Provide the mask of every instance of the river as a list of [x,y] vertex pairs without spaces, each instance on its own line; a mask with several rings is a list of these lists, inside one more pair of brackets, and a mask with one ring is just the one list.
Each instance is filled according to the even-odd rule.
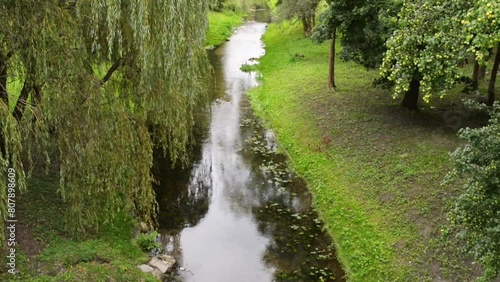
[[156,188],[160,211],[159,221],[163,252],[173,255],[179,263],[178,275],[185,281],[208,282],[324,281],[344,281],[344,275],[336,259],[331,239],[323,230],[323,225],[311,205],[312,198],[304,182],[287,169],[286,158],[278,152],[274,133],[264,128],[252,112],[245,92],[259,84],[256,72],[247,73],[240,70],[241,65],[254,62],[254,58],[261,57],[265,51],[261,38],[266,29],[267,23],[247,21],[235,30],[229,41],[211,52],[211,60],[215,73],[217,94],[212,106],[209,131],[199,150],[198,156],[190,169],[173,171],[168,167],[161,167],[157,176],[159,183]]

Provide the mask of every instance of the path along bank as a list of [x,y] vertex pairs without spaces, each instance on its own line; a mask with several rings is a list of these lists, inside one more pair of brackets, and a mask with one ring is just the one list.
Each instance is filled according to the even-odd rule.
[[337,61],[336,70],[338,91],[334,92],[327,89],[329,43],[318,45],[305,38],[299,25],[271,24],[264,38],[267,53],[260,60],[259,70],[262,75],[262,86],[250,91],[249,95],[255,112],[276,132],[280,145],[290,157],[291,165],[298,174],[305,178],[314,196],[314,203],[336,244],[339,259],[343,265],[350,281],[435,281],[443,278],[449,281],[470,281],[476,272],[454,248],[440,246],[440,227],[445,222],[446,206],[457,188],[439,185],[449,168],[448,153],[460,145],[454,131],[447,128],[440,115],[424,110],[417,114],[412,114],[402,109],[389,92],[372,87],[372,81],[378,76],[378,71],[367,71],[356,64]]

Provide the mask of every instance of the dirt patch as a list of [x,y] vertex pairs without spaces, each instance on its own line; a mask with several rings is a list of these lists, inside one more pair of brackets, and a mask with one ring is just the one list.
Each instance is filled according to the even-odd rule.
[[33,233],[30,227],[23,224],[18,223],[16,233],[17,237],[16,237],[18,244],[22,251],[26,256],[31,257],[38,256],[42,252],[44,248],[43,244],[34,238]]

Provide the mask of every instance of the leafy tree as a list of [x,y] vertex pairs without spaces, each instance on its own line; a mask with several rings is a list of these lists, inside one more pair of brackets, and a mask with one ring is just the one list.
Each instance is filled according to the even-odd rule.
[[395,97],[404,93],[403,106],[410,109],[417,109],[417,104],[420,92],[424,95],[423,99],[428,101],[432,95],[444,95],[445,91],[455,84],[459,76],[460,67],[470,55],[474,54],[478,62],[485,62],[486,52],[500,41],[500,26],[496,20],[499,16],[498,3],[491,3],[487,1],[457,1],[447,0],[443,1],[420,0],[416,1],[405,1],[399,16],[397,29],[387,43],[387,50],[382,67],[382,74],[395,83]]
[[[60,178],[60,192],[65,204],[66,227],[74,233],[96,228],[123,210],[150,223],[156,212],[156,205],[150,172],[154,146],[158,147],[175,162],[182,163],[187,160],[189,146],[193,141],[194,126],[204,120],[208,107],[209,65],[203,45],[207,23],[208,2],[203,0],[97,1],[50,0],[46,1],[25,0],[21,1],[7,0],[0,2],[0,102],[0,118],[2,151],[0,155],[0,167],[3,171],[12,166],[22,175],[21,153],[25,153],[32,162],[32,155],[49,157],[48,152],[53,143],[56,148]],[[8,81],[21,81],[22,89],[8,88]],[[5,217],[5,192],[2,188],[1,216]],[[1,173],[0,184],[5,188],[6,174]],[[9,101],[16,106],[9,108]]]
[[465,250],[473,254],[476,260],[484,265],[484,279],[494,279],[500,272],[500,225],[500,106],[498,101],[490,113],[491,117],[488,127],[473,129],[467,128],[460,131],[459,136],[469,142],[463,148],[459,148],[451,155],[454,165],[454,169],[448,176],[449,181],[460,179],[465,180],[462,192],[457,199],[448,219],[451,226],[448,231],[457,231],[457,237],[466,242]]
[[223,9],[225,0],[210,0],[209,6],[210,8],[210,10],[217,11],[221,11]]
[[336,47],[336,43],[338,24],[337,19],[335,18],[332,5],[329,5],[327,10],[319,16],[319,24],[314,28],[312,36],[313,41],[320,43],[330,39],[329,62],[329,68],[328,85],[330,89],[336,89],[335,78],[335,67]]
[[321,0],[279,0],[277,3],[279,17],[286,20],[298,18],[302,21],[305,36],[310,38],[312,30],[315,25],[316,11],[319,4]]
[[314,29],[313,38],[315,41],[322,42],[327,40],[331,40],[330,58],[330,68],[329,83],[330,87],[335,87],[334,77],[335,43],[337,33],[341,34],[342,56],[343,60],[352,60],[368,68],[374,68],[381,64],[383,55],[385,51],[385,41],[389,36],[389,32],[391,28],[391,21],[397,13],[400,5],[398,1],[378,0],[372,0],[366,1],[358,0],[354,1],[342,0],[328,0],[328,9],[321,14],[318,26]]

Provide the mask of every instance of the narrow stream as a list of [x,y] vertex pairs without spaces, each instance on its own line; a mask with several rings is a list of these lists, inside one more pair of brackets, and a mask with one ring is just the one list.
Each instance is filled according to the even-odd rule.
[[264,129],[252,113],[246,94],[248,89],[258,84],[256,74],[241,72],[239,67],[265,54],[261,37],[266,29],[266,23],[248,21],[237,29],[226,44],[212,51],[211,58],[217,81],[217,98],[212,106],[209,134],[200,147],[199,155],[191,169],[182,171],[173,171],[167,166],[159,168],[157,196],[160,207],[160,232],[164,252],[173,255],[179,263],[178,275],[185,281],[208,282],[322,281],[344,281],[344,275],[337,261],[330,237],[322,231],[324,226],[311,206],[311,197],[304,183],[287,170],[285,157],[276,151],[277,145],[272,131]]

